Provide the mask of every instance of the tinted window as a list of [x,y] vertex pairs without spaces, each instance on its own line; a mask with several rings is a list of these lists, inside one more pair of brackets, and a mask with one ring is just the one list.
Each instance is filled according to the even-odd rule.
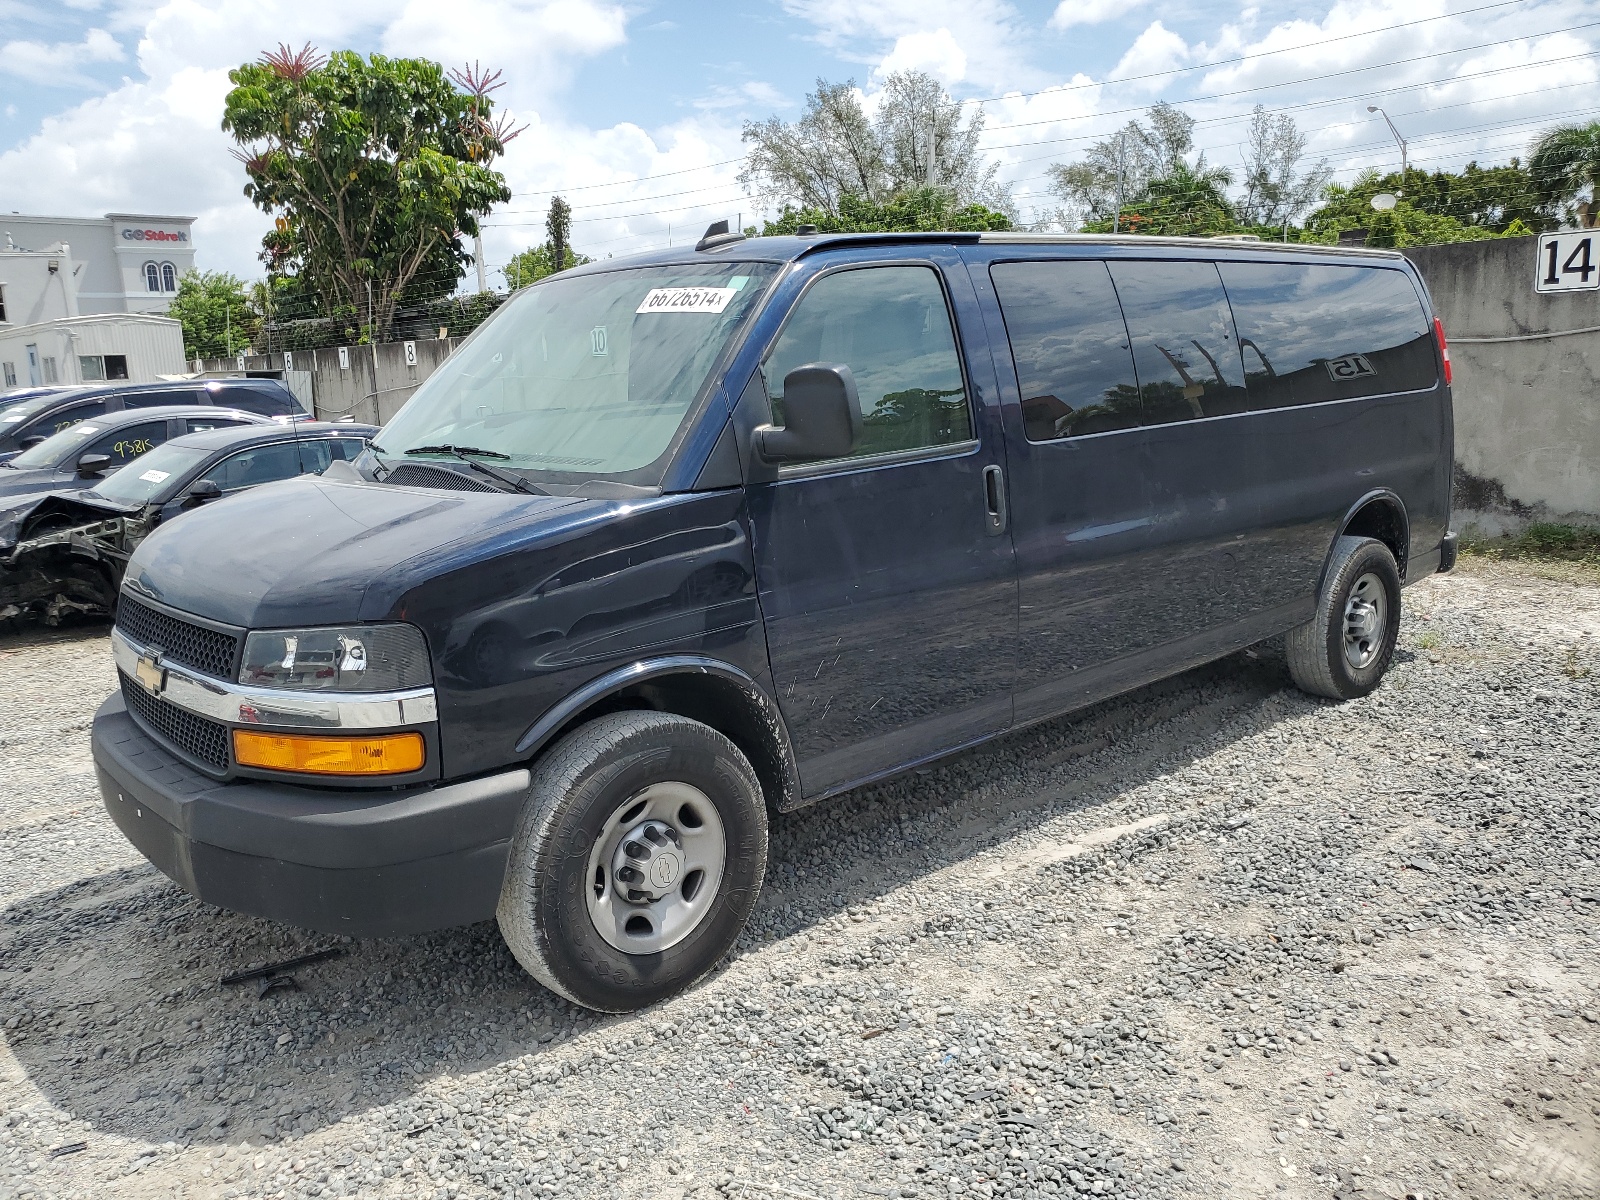
[[804,294],[763,368],[776,420],[781,420],[782,387],[787,373],[804,364],[820,362],[848,364],[857,385],[865,430],[854,454],[874,454],[961,442],[973,436],[958,353],[943,290],[935,272],[927,266],[910,265],[846,270],[822,277]]
[[209,390],[209,402],[222,407],[229,407],[264,416],[279,416],[295,414],[303,411],[289,393],[271,389],[250,388],[227,385]]
[[16,436],[19,441],[35,437],[48,437],[60,432],[83,420],[104,415],[107,406],[103,399],[78,403],[38,417],[19,430]]
[[134,408],[195,404],[199,402],[199,394],[196,388],[173,388],[169,389],[155,389],[122,393],[123,405],[125,409]]
[[1132,341],[1141,393],[1141,420],[1148,425],[1245,411],[1246,393],[1227,300],[1215,264],[1196,262],[1142,261],[1109,264]]
[[1427,318],[1410,280],[1401,271],[1350,266],[1227,263],[1220,265],[1238,327],[1252,409],[1262,409],[1430,388],[1436,380],[1434,346]]
[[185,432],[203,432],[218,428],[233,427],[247,423],[238,419],[222,415],[190,418],[185,419]]
[[354,461],[366,446],[362,440],[341,438],[314,438],[300,442],[303,472],[321,474],[334,460]]
[[1098,261],[1081,260],[998,264],[990,270],[1003,311],[1021,391],[1024,425],[1029,441],[1047,441],[1062,437],[1130,427],[1139,424],[1140,399],[1126,330],[1106,265]]
[[202,477],[216,482],[223,492],[229,492],[295,476],[301,473],[301,468],[298,444],[293,440],[254,447],[230,456]]
[[161,420],[141,423],[104,434],[88,446],[84,453],[108,455],[112,460],[111,469],[120,466],[137,458],[164,442],[167,437],[167,421]]

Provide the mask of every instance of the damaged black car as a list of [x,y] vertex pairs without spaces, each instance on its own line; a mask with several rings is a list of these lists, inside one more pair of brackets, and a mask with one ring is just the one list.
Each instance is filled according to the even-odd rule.
[[0,621],[33,614],[52,626],[71,614],[110,615],[129,555],[154,528],[200,506],[265,483],[321,472],[336,460],[348,461],[358,456],[377,427],[349,423],[307,424],[244,425],[189,434],[169,440],[98,482],[94,488],[70,493],[42,492],[0,498]]

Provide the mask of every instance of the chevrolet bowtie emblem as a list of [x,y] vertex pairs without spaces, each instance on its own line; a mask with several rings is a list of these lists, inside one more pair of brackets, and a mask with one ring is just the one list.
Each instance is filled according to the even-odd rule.
[[138,658],[134,672],[137,681],[152,695],[159,696],[166,686],[166,671],[158,654],[142,655]]

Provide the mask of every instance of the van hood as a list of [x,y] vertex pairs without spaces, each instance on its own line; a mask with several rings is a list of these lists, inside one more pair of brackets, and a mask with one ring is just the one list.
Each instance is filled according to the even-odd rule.
[[309,626],[400,617],[396,607],[415,582],[448,570],[456,559],[481,559],[496,553],[496,544],[525,545],[531,540],[557,539],[617,506],[617,502],[506,493],[464,493],[402,487],[362,481],[304,477],[252,489],[192,511],[157,530],[141,544],[129,563],[124,586],[181,611],[244,628]]

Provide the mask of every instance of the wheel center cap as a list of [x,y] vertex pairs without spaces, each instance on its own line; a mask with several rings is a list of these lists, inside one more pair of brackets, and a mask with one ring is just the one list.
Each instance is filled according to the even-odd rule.
[[622,840],[613,857],[612,874],[618,896],[634,904],[649,903],[660,899],[678,883],[684,872],[684,860],[681,838],[676,829],[660,820],[647,820],[631,830]]
[[1351,636],[1362,637],[1370,636],[1374,632],[1376,625],[1376,612],[1374,606],[1367,604],[1357,604],[1352,606],[1347,619],[1347,631]]

